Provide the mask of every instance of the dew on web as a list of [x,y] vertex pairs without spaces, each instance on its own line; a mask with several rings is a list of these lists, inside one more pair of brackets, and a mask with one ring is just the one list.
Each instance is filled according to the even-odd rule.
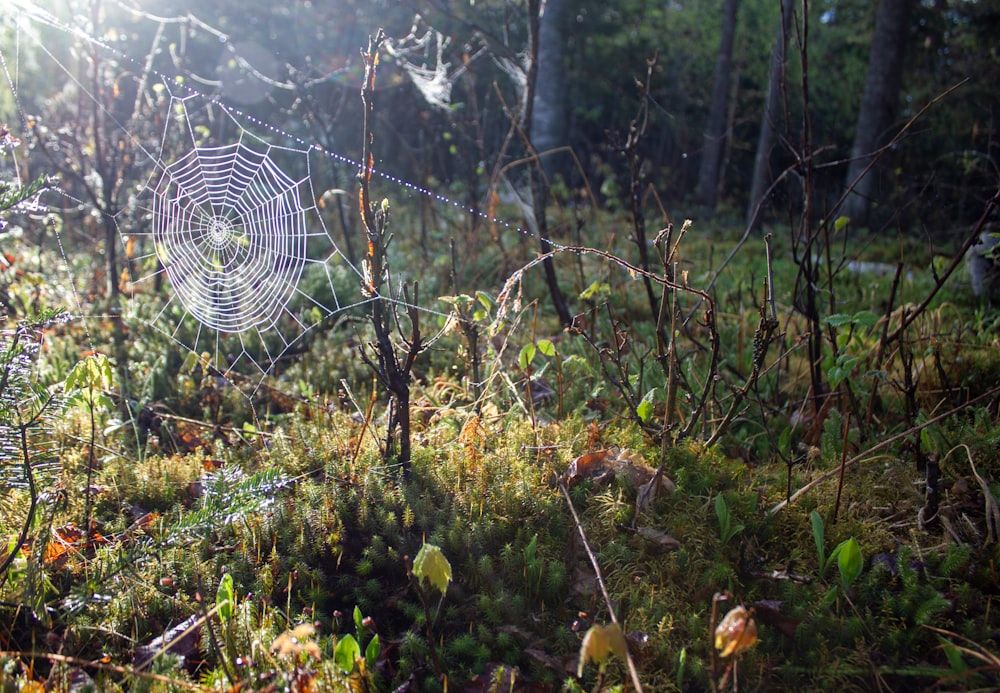
[[[189,79],[167,76],[96,37],[70,26],[26,0],[19,0],[15,8],[25,23],[43,25],[91,46],[149,80],[143,124],[120,120],[42,44],[38,49],[56,63],[83,98],[90,98],[106,120],[133,147],[137,170],[145,172],[129,204],[113,213],[125,253],[126,293],[140,300],[129,302],[124,317],[149,325],[224,374],[250,374],[261,378],[311,333],[334,323],[341,314],[372,300],[393,300],[385,296],[363,296],[361,272],[348,261],[327,227],[313,181],[316,172],[333,166],[360,170],[358,162],[285,131],[210,94],[191,88]],[[521,227],[376,168],[372,173],[393,186],[515,233],[526,233]],[[231,37],[219,33],[219,40],[231,46]],[[15,80],[7,79],[17,101]],[[431,307],[419,306],[420,311],[436,313]]]
[[[164,277],[174,293],[150,319],[152,324],[197,354],[208,353],[214,366],[226,374],[246,363],[261,373],[319,322],[362,299],[350,289],[359,282],[347,281],[336,287],[332,277],[337,271],[354,273],[327,230],[315,202],[317,198],[311,182],[312,150],[277,146],[255,136],[225,110],[199,95],[171,95],[162,143],[179,143],[177,157],[156,161],[137,202],[143,217],[149,219],[149,230],[121,229],[140,249],[131,260],[139,268],[132,285],[139,294]],[[327,296],[302,291],[303,276],[317,274],[328,279]],[[214,129],[237,133],[232,142],[209,136],[208,117],[228,119],[227,126]]]

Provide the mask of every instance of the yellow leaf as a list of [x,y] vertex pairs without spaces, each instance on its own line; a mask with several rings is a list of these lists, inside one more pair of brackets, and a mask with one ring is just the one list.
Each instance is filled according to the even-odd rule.
[[609,654],[614,653],[624,660],[626,657],[627,647],[624,636],[619,624],[612,624],[607,626],[595,625],[590,628],[585,635],[581,645],[577,676],[582,676],[584,666],[589,660],[599,664],[603,663]]
[[424,543],[413,562],[413,573],[420,582],[426,578],[431,585],[439,590],[443,595],[446,591],[449,583],[452,579],[452,569],[450,563],[438,547],[434,545]]
[[726,657],[739,654],[753,646],[757,640],[757,627],[752,615],[744,606],[740,605],[730,610],[716,628],[715,635],[715,648],[721,651],[721,656]]

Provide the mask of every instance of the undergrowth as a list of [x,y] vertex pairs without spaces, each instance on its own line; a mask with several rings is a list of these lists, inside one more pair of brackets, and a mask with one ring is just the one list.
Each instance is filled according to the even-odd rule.
[[[259,384],[219,372],[203,356],[178,349],[179,337],[143,328],[162,297],[139,295],[130,302],[125,364],[102,355],[119,325],[69,322],[52,310],[64,289],[42,269],[63,261],[57,251],[20,240],[0,267],[0,292],[8,329],[0,335],[0,537],[0,684],[3,690],[238,690],[343,691],[715,689],[838,690],[990,689],[1000,685],[995,573],[1000,543],[998,389],[1000,370],[996,313],[945,274],[914,270],[929,260],[908,242],[864,239],[837,222],[772,230],[762,238],[668,221],[648,243],[638,202],[630,220],[595,211],[576,245],[535,256],[518,233],[450,262],[451,279],[426,282],[440,297],[418,320],[405,292],[368,319],[358,311],[321,325]],[[550,262],[580,311],[567,326],[548,307],[544,263]],[[387,257],[426,257],[418,239],[401,232],[392,247],[380,236],[376,294],[388,272]],[[368,234],[383,234],[388,203],[371,207]],[[570,228],[581,220],[563,209],[551,220]],[[406,227],[406,208],[393,209],[393,223]]]

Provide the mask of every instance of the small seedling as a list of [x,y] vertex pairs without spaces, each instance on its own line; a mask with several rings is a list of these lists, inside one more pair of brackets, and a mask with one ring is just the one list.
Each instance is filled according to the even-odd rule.
[[722,494],[716,496],[714,505],[720,528],[720,539],[723,546],[729,543],[732,538],[744,530],[745,526],[742,524],[733,525],[730,511]]
[[424,543],[414,559],[410,573],[415,580],[418,594],[424,608],[427,643],[434,668],[439,677],[444,677],[444,671],[438,657],[433,632],[433,625],[437,615],[437,610],[432,618],[429,600],[431,588],[440,591],[440,599],[438,605],[438,612],[453,575],[451,564],[437,545]]
[[334,649],[334,660],[341,672],[348,675],[360,672],[363,676],[373,671],[381,652],[379,636],[375,633],[364,649],[364,658],[362,659],[362,644],[364,640],[365,620],[359,607],[355,606],[353,616],[357,637],[347,634],[339,638]]
[[842,584],[845,590],[855,582],[863,570],[864,560],[860,547],[855,538],[852,537],[838,544],[828,557],[825,554],[824,522],[820,514],[815,510],[810,513],[810,518],[814,540],[816,546],[820,577],[825,576],[833,562],[837,562]]

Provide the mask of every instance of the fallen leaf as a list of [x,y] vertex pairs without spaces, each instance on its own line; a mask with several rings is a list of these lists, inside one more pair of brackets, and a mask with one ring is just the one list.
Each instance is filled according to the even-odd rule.
[[662,531],[648,526],[643,526],[636,529],[636,534],[640,537],[652,543],[663,552],[676,550],[680,548],[680,543],[677,539]]
[[[651,483],[657,471],[645,462],[641,456],[631,451],[615,447],[612,447],[583,454],[574,459],[560,479],[569,485],[582,480],[592,480],[600,484],[613,478],[627,481],[638,490]],[[663,474],[658,479],[656,493],[674,491],[674,483]],[[651,490],[647,489],[647,496]]]
[[802,620],[787,615],[782,611],[783,603],[778,600],[759,600],[751,603],[751,609],[755,618],[761,622],[776,629],[789,639],[794,638],[797,628]]
[[757,626],[752,613],[741,605],[730,610],[716,628],[715,635],[715,648],[721,651],[720,656],[725,657],[737,655],[753,646],[757,640]]
[[316,659],[321,659],[320,648],[314,639],[315,629],[310,623],[303,623],[290,630],[287,630],[276,637],[271,646],[271,652],[280,656],[292,656],[296,657],[303,652]]
[[600,664],[612,653],[625,660],[627,651],[627,645],[619,623],[614,623],[607,626],[595,625],[588,630],[581,645],[579,662],[577,670],[577,676],[582,678],[584,665],[590,661]]
[[141,670],[148,666],[162,652],[175,655],[179,658],[182,666],[186,658],[199,654],[199,642],[201,631],[201,620],[197,615],[193,615],[163,633],[146,644],[137,646],[133,656],[133,668]]

